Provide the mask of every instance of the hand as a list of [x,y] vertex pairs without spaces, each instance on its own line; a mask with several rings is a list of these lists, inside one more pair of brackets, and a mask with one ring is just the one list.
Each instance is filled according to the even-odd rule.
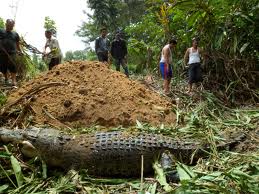
[[125,56],[124,58],[124,62],[126,65],[128,61],[127,60],[127,56]]

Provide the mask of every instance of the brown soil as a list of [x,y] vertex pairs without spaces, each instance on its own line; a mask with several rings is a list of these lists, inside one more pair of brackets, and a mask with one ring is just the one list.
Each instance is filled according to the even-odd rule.
[[[12,103],[33,88],[38,87],[44,84],[55,82],[64,83],[65,85],[50,87],[41,91],[37,92],[30,104],[30,108],[34,113],[33,121],[38,124],[52,124],[63,123],[68,126],[73,127],[87,127],[96,124],[104,126],[116,126],[120,125],[125,126],[135,125],[136,120],[154,125],[163,123],[169,125],[175,121],[175,116],[171,109],[172,104],[156,93],[149,90],[143,85],[135,81],[130,80],[123,74],[107,68],[103,63],[95,62],[77,61],[79,62],[72,62],[59,65],[49,72],[40,75],[36,78],[26,83],[20,88],[9,96],[7,104]],[[28,114],[24,119],[28,118]]]

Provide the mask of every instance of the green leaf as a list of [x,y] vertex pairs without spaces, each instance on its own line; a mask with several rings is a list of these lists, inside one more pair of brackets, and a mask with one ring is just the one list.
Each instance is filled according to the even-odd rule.
[[6,184],[5,184],[1,186],[0,187],[0,193],[2,193],[10,186]]
[[209,174],[205,176],[203,176],[199,179],[202,180],[204,180],[211,181],[215,179],[216,178],[217,178],[222,175],[222,172],[214,172]]
[[194,26],[197,21],[199,18],[200,16],[201,18],[201,12],[198,11],[196,12],[189,17],[188,16],[187,22],[188,20],[188,25],[190,26]]
[[143,129],[144,128],[142,124],[141,125],[140,121],[136,120],[137,128],[139,129]]
[[165,127],[163,123],[162,123],[160,127],[160,128],[162,131]]
[[189,180],[194,177],[195,177],[195,173],[190,169],[191,168],[183,164],[179,163],[177,165],[177,168],[176,168],[179,175],[181,181],[184,180]]
[[151,185],[148,190],[150,194],[156,194],[157,184],[158,183],[155,183]]
[[8,155],[12,155],[10,151],[8,150],[7,146],[4,145],[5,150]]
[[10,155],[6,152],[0,152],[0,158],[10,158]]
[[17,159],[13,156],[11,156],[11,162],[12,166],[16,179],[18,186],[18,187],[22,186],[24,180],[22,172],[21,167]]
[[42,160],[42,175],[45,180],[47,177],[47,166],[45,162],[45,161]]
[[233,49],[234,53],[236,53],[237,45],[238,44],[237,35],[235,33],[234,38]]
[[157,180],[166,192],[168,192],[172,191],[172,187],[167,183],[165,174],[160,164],[158,164],[157,160],[153,165],[154,171],[155,169],[156,178]]
[[241,171],[237,169],[235,169],[230,173],[237,175],[241,177],[244,177],[249,179],[253,179],[253,177],[244,172]]
[[240,49],[240,53],[242,53],[247,47],[250,43],[245,43]]

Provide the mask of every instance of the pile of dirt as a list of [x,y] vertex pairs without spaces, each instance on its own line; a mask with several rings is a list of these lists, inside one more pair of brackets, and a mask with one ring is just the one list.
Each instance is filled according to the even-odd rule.
[[[135,125],[136,120],[155,125],[163,123],[170,126],[175,120],[175,114],[171,112],[172,104],[158,94],[148,89],[143,85],[135,81],[130,80],[123,74],[107,68],[103,63],[82,61],[68,62],[57,66],[51,70],[26,83],[16,91],[9,96],[7,104],[12,104],[26,94],[33,94],[33,98],[30,98],[29,106],[34,115],[29,118],[38,124],[44,124],[57,125],[61,123],[71,127],[82,127],[91,126],[96,124],[104,126],[126,126]],[[28,120],[28,114],[23,118]]]

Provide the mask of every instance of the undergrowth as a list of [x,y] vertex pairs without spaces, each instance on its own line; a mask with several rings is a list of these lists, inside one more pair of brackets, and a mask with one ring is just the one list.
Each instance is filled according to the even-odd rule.
[[[174,193],[178,194],[205,193],[231,193],[259,193],[259,167],[258,136],[259,110],[251,106],[239,108],[230,108],[212,94],[207,92],[200,92],[198,96],[192,97],[175,93],[179,100],[173,109],[176,114],[176,123],[169,127],[162,125],[159,127],[153,127],[137,121],[136,127],[126,129],[119,127],[111,130],[135,130],[154,133],[159,133],[174,137],[181,139],[193,139],[201,141],[209,145],[211,149],[210,156],[199,160],[195,166],[188,166],[177,162],[175,166],[180,179],[180,183],[166,183],[162,173],[154,177],[145,177],[143,184],[139,179],[104,179],[91,177],[87,175],[87,170],[63,172],[58,170],[47,169],[46,165],[37,158],[24,162],[16,146],[10,145],[0,147],[0,183],[0,193],[108,193]],[[226,141],[225,136],[236,138],[241,134],[245,134],[247,138],[239,143],[242,145],[234,151],[218,151],[216,145],[219,143]],[[84,129],[80,129],[80,131],[89,132],[95,131],[98,127]]]

